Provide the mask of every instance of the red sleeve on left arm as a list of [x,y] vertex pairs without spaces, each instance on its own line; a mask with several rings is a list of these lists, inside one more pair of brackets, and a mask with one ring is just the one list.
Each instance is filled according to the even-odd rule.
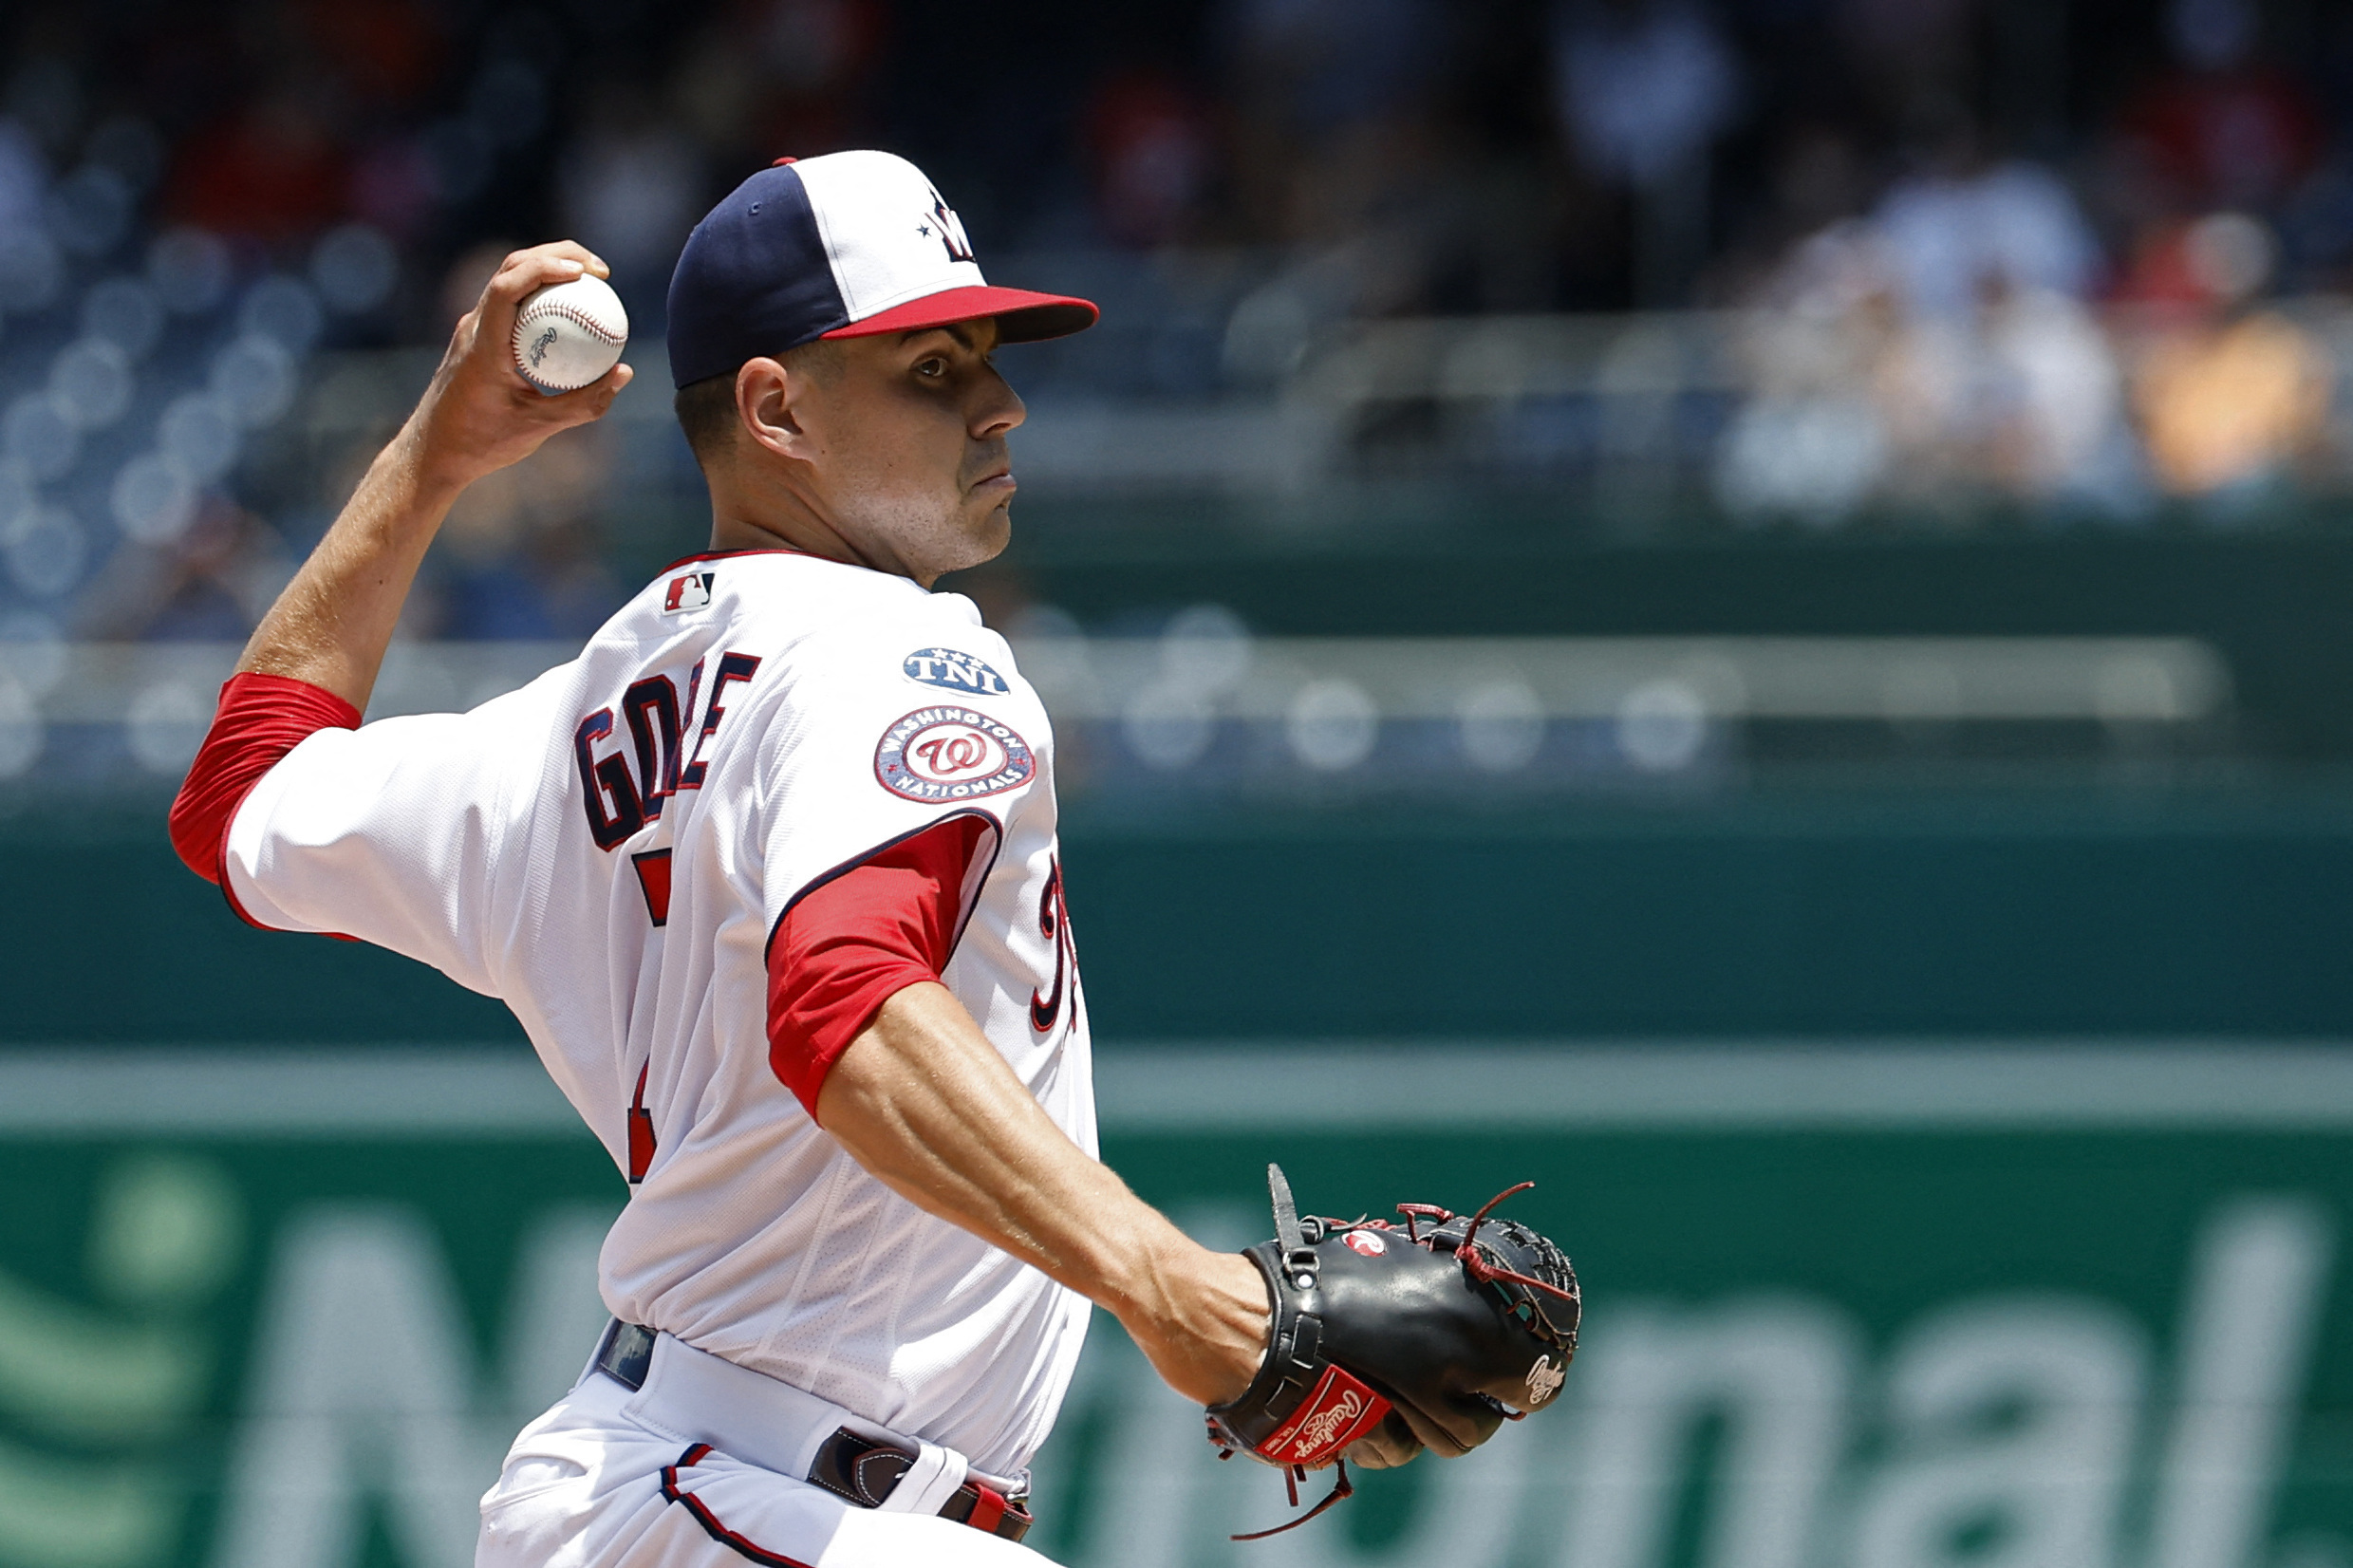
[[818,1093],[828,1071],[889,997],[910,985],[939,979],[952,953],[960,924],[964,879],[991,827],[983,817],[968,815],[949,819],[892,846],[804,894],[782,917],[768,947],[768,1033],[772,1069],[814,1117]]
[[248,672],[234,675],[224,684],[215,716],[169,814],[170,832],[176,849],[187,867],[209,882],[220,883],[226,837],[236,810],[262,776],[303,739],[325,727],[359,728],[362,715],[350,703],[319,686],[289,678]]

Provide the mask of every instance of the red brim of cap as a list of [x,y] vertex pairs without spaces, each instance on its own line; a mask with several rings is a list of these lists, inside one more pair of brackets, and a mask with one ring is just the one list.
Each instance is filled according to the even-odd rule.
[[988,317],[999,322],[999,343],[1034,342],[1074,333],[1095,325],[1100,313],[1096,305],[1082,299],[991,286],[974,286],[941,290],[822,334],[829,339],[885,334],[945,326]]

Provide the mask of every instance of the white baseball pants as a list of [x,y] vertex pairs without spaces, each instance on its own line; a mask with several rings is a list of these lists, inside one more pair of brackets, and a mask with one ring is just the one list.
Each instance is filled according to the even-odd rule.
[[[595,1370],[517,1438],[483,1504],[476,1568],[740,1568],[745,1561],[780,1568],[1053,1568],[1048,1559],[1025,1547],[921,1509],[941,1487],[902,1483],[881,1508],[864,1508],[803,1479],[816,1439],[798,1419],[778,1419],[778,1384],[662,1335],[644,1388],[636,1391]],[[787,1413],[812,1396],[788,1389]],[[961,1463],[952,1459],[951,1490],[964,1479]]]

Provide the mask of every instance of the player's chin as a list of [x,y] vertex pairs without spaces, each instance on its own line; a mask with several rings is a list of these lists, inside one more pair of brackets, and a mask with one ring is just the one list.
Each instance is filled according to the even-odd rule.
[[977,505],[967,513],[959,531],[959,542],[963,558],[955,569],[978,566],[995,558],[1008,547],[1011,535],[1010,498],[984,507]]

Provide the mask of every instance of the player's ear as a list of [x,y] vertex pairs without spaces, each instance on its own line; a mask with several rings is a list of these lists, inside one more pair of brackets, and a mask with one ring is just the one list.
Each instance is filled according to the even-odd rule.
[[736,406],[739,424],[755,443],[780,456],[805,460],[813,455],[802,418],[802,405],[810,388],[810,377],[794,373],[774,358],[754,358],[739,367],[736,379]]

